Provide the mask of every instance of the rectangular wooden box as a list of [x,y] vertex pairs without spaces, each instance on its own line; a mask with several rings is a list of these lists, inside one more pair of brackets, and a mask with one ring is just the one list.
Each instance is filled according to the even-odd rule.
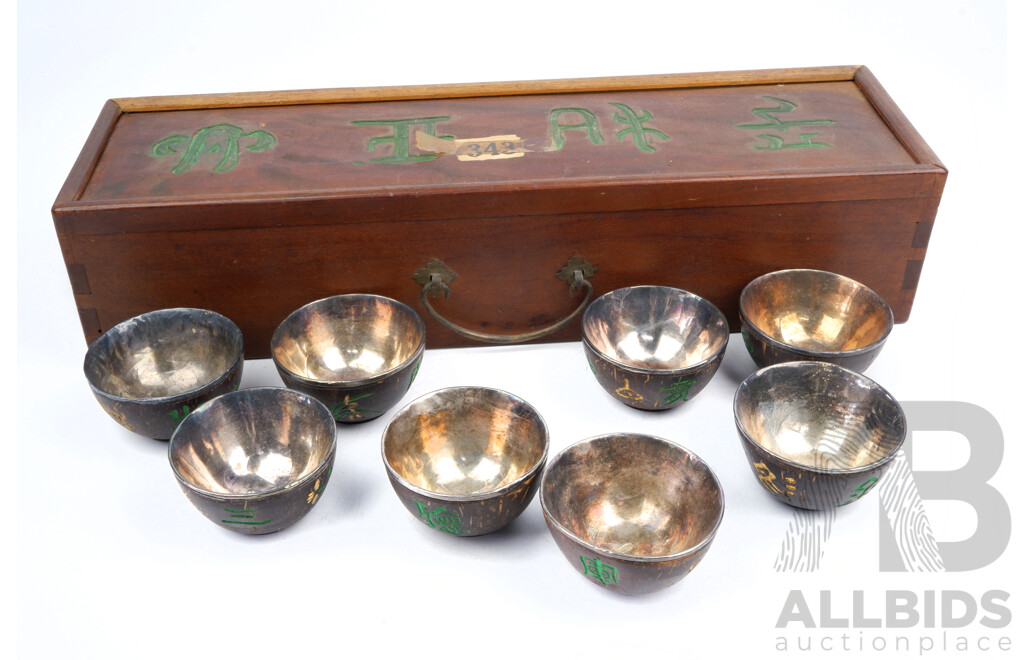
[[[574,255],[599,269],[590,278],[596,294],[640,283],[681,287],[713,300],[736,327],[739,291],[752,278],[778,268],[807,267],[835,271],[866,283],[889,302],[899,323],[909,314],[947,171],[866,67],[825,68],[553,81],[122,99],[107,102],[52,211],[87,341],[132,315],[159,308],[185,306],[218,310],[242,327],[248,357],[267,357],[272,331],[289,312],[314,299],[347,292],[376,293],[404,301],[425,317],[430,347],[472,345],[428,316],[414,274],[436,257],[455,273],[450,298],[430,298],[446,319],[472,330],[500,334],[535,330],[570,314],[580,301],[556,275]],[[578,339],[578,319],[547,339]]]

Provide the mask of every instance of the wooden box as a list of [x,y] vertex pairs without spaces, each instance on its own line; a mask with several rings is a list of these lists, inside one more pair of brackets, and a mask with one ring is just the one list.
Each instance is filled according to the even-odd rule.
[[[244,332],[247,357],[267,357],[272,331],[288,313],[311,300],[347,292],[376,293],[406,302],[425,318],[431,348],[473,344],[427,315],[415,274],[436,258],[455,276],[447,299],[437,291],[428,299],[442,317],[470,331],[514,335],[542,328],[574,313],[584,295],[556,277],[573,257],[585,260],[594,295],[633,284],[661,284],[684,288],[713,300],[736,327],[739,292],[748,281],[770,270],[805,266],[838,272],[868,284],[889,302],[899,323],[909,314],[947,171],[866,67],[832,68],[532,82],[120,99],[107,102],[52,211],[87,341],[130,316],[158,308],[186,306],[216,310],[234,320]],[[580,326],[576,317],[547,340],[577,340]]]

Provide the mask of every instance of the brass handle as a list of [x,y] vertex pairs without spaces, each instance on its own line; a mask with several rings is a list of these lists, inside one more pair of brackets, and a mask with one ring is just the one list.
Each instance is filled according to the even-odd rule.
[[581,289],[585,289],[585,296],[577,308],[569,315],[545,327],[525,333],[505,335],[479,332],[462,327],[444,318],[430,303],[429,296],[432,292],[443,291],[446,299],[450,296],[450,284],[457,276],[439,260],[435,258],[413,275],[413,279],[422,284],[421,299],[424,306],[434,319],[450,330],[464,337],[483,342],[501,344],[511,344],[531,341],[553,333],[563,328],[583,312],[593,295],[593,287],[587,278],[593,275],[598,269],[580,257],[573,257],[556,276],[569,283],[569,292],[571,296]]

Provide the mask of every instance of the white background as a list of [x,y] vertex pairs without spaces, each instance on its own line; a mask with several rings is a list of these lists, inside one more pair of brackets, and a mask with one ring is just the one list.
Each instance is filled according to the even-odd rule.
[[[166,461],[166,444],[133,435],[113,423],[94,402],[81,370],[84,340],[48,210],[107,97],[577,77],[851,64],[867,64],[950,170],[911,320],[895,329],[880,359],[867,373],[902,400],[969,401],[989,409],[1005,431],[1006,454],[993,483],[1019,516],[1021,499],[1019,410],[1020,152],[1022,143],[1019,48],[1006,25],[1020,25],[1020,11],[1001,2],[866,0],[846,2],[489,2],[81,2],[22,2],[17,19],[17,401],[17,436],[4,444],[5,528],[16,531],[5,592],[18,611],[7,618],[4,640],[25,658],[349,657],[386,652],[413,657],[517,657],[572,653],[582,658],[643,654],[695,658],[775,654],[776,620],[790,589],[835,591],[837,613],[849,615],[851,589],[862,589],[877,616],[884,589],[1010,591],[1009,609],[1023,618],[1019,534],[996,564],[970,573],[883,574],[878,571],[878,494],[842,511],[819,572],[778,575],[772,567],[793,511],[769,499],[749,472],[732,424],[730,402],[737,383],[754,369],[736,334],[716,380],[690,406],[664,415],[643,414],[615,403],[592,379],[578,344],[430,351],[407,401],[442,386],[473,384],[504,388],[535,404],[550,425],[552,454],[585,437],[621,430],[664,436],[693,449],[714,467],[726,490],[727,514],[707,559],[681,584],[649,597],[627,598],[605,592],[577,574],[549,539],[537,501],[506,531],[478,539],[454,538],[429,530],[402,509],[385,478],[379,455],[379,437],[392,413],[361,426],[340,428],[336,469],[322,501],[299,525],[267,538],[248,538],[216,528],[191,507],[179,491]],[[968,458],[964,439],[931,433],[915,442],[918,469],[955,469]],[[940,541],[955,541],[973,534],[976,516],[964,503],[928,502],[928,514]],[[280,384],[267,360],[247,362],[242,387]],[[1017,622],[997,632],[972,625],[949,635],[1010,637],[1018,653],[1024,642]]]

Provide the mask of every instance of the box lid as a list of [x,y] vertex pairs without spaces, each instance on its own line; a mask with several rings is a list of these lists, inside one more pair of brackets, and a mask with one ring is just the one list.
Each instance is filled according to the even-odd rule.
[[[829,269],[868,284],[889,302],[899,323],[909,314],[947,171],[867,69],[858,67],[532,82],[119,99],[107,103],[52,209],[85,336],[90,340],[121,320],[152,309],[187,306],[214,309],[240,324],[251,356],[263,356],[274,328],[287,314],[308,301],[352,290],[393,297],[431,315],[427,322],[431,347],[470,345],[478,341],[570,340],[579,338],[578,318],[590,295],[641,283],[658,283],[693,291],[717,304],[737,328],[736,302],[744,284],[767,271],[795,267]],[[457,296],[441,299],[442,286],[457,277]]]
[[[769,204],[807,200],[824,201],[940,196],[945,169],[865,67],[826,68],[554,81],[120,99],[108,103],[53,209],[73,223],[79,211],[105,211],[83,214],[73,230],[79,235],[125,232],[190,231],[246,227],[472,217]],[[182,206],[216,210],[183,219]],[[259,203],[259,213],[245,211],[248,205]]]

